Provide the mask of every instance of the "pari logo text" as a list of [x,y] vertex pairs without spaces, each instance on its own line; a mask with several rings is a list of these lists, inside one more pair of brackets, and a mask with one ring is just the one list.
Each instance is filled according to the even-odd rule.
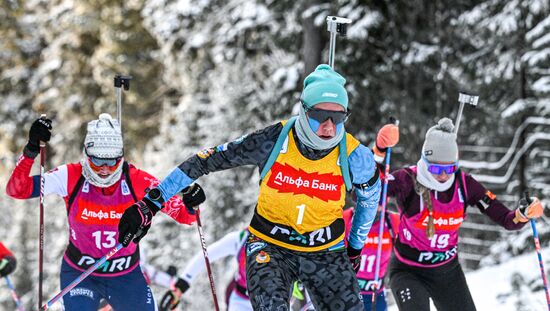
[[308,173],[300,169],[296,169],[288,164],[282,164],[275,162],[271,169],[271,175],[267,183],[269,187],[277,190],[281,193],[289,193],[306,195],[312,198],[317,198],[327,202],[340,200],[341,196],[341,188],[343,184],[343,177],[329,173],[322,174],[316,173]]

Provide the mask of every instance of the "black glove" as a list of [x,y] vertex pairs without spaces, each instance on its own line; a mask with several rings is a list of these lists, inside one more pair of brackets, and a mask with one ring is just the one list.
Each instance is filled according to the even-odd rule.
[[180,278],[178,278],[175,284],[175,287],[180,290],[182,294],[186,292],[190,287],[189,283],[186,281]]
[[10,274],[15,270],[16,266],[16,261],[15,257],[7,256],[0,260],[0,277],[2,277],[6,276]]
[[206,199],[205,194],[202,188],[197,182],[187,187],[182,190],[182,199],[189,213],[189,214],[193,215],[195,213],[193,208],[203,203]]
[[362,249],[358,250],[348,245],[347,249],[347,253],[351,264],[353,268],[356,273],[359,271],[361,260],[361,255]]
[[41,117],[33,122],[29,131],[29,139],[24,151],[26,155],[30,156],[34,155],[34,158],[39,153],[40,149],[40,142],[47,142],[51,139],[52,121],[44,117]]
[[159,310],[162,311],[174,310],[179,303],[181,295],[186,292],[190,288],[189,283],[179,277],[174,286],[175,288],[166,292],[162,298],[159,306]]
[[177,275],[177,267],[173,265],[169,265],[169,266],[166,272],[167,274],[173,277]]
[[133,204],[125,210],[119,222],[118,228],[119,234],[118,241],[123,244],[124,247],[128,246],[132,240],[137,243],[145,236],[151,225],[152,218],[160,209],[150,200],[145,197],[144,199]]

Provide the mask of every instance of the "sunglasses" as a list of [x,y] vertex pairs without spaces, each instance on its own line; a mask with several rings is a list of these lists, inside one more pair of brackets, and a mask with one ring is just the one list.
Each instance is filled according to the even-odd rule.
[[350,112],[340,111],[336,111],[317,109],[310,109],[306,111],[309,118],[313,119],[321,123],[325,122],[326,120],[331,119],[333,123],[338,124],[346,121],[350,114]]
[[121,159],[121,157],[115,158],[100,158],[92,156],[88,156],[90,163],[97,167],[100,167],[106,165],[110,167],[112,167],[118,164]]
[[428,162],[424,157],[424,160],[427,164],[428,171],[432,174],[438,175],[443,173],[444,172],[449,175],[455,173],[458,169],[459,167],[458,162],[453,163],[449,164],[436,164]]

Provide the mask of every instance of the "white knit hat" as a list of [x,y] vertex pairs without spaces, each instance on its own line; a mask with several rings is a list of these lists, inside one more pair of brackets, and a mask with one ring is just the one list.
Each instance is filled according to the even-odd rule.
[[430,128],[427,132],[422,150],[422,154],[428,161],[433,163],[440,162],[454,162],[458,161],[458,148],[456,140],[457,138],[456,134],[453,132],[454,128],[453,122],[448,118],[443,118],[438,121],[438,124]]
[[84,142],[84,147],[87,155],[102,158],[117,158],[123,156],[123,142],[121,130],[118,120],[114,119],[107,113],[102,113],[97,120],[90,121],[87,126],[87,133]]

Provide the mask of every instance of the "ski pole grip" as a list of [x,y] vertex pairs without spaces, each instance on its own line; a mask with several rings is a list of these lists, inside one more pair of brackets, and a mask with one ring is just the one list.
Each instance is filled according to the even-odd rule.
[[[46,142],[40,141],[39,144],[40,147],[44,147],[46,146]],[[46,114],[41,114],[40,117],[40,119],[46,119]]]
[[389,125],[390,124],[393,124],[397,126],[399,126],[399,120],[392,116],[390,116],[388,120]]
[[132,76],[126,76],[117,74],[114,78],[114,85],[116,88],[120,88],[123,87],[125,91],[126,90],[129,90],[130,86],[130,81],[132,78]]

